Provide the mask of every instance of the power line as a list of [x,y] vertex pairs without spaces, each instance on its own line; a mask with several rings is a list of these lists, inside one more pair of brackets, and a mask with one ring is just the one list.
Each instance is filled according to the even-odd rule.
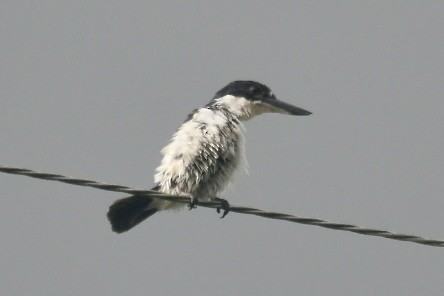
[[[237,206],[230,206],[230,212],[254,215],[271,219],[282,220],[297,223],[318,226],[331,229],[352,232],[365,235],[383,237],[391,239],[410,242],[437,247],[444,247],[444,241],[424,238],[414,235],[400,234],[382,230],[361,227],[349,224],[335,223],[313,218],[300,217],[283,213],[273,212],[268,212],[253,208]],[[147,196],[182,203],[190,203],[190,197],[175,195],[169,195],[151,190],[140,190],[125,186],[113,184],[108,184],[95,181],[70,177],[57,174],[39,172],[27,169],[13,167],[9,167],[0,165],[0,172],[11,174],[22,175],[34,178],[61,182],[81,186],[91,187],[102,190],[127,193],[132,195]],[[209,208],[219,208],[223,205],[218,201],[212,201],[210,202],[197,202],[196,205]]]

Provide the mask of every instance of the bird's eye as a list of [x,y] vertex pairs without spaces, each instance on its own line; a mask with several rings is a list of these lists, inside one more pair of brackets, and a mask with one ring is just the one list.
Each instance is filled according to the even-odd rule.
[[254,97],[256,97],[260,95],[261,94],[261,90],[258,88],[254,86],[251,86],[249,90],[250,94]]

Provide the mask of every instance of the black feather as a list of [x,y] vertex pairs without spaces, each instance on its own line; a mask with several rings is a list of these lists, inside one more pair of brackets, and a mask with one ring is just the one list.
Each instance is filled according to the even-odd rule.
[[158,211],[159,210],[152,206],[153,199],[149,197],[143,196],[132,196],[118,200],[110,206],[107,216],[112,226],[112,230],[118,233],[121,233],[127,231],[143,221]]

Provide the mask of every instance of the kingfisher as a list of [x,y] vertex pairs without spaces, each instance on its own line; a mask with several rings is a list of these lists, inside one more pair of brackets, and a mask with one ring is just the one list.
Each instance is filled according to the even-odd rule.
[[[244,128],[242,122],[264,113],[276,113],[300,116],[310,115],[310,112],[277,99],[269,87],[256,81],[233,81],[218,91],[209,103],[202,107],[191,112],[183,123],[173,135],[170,141],[161,151],[163,157],[154,176],[155,185],[152,190],[167,194],[189,196],[191,201],[188,206],[191,210],[198,202],[219,201],[224,212],[222,218],[229,212],[229,202],[216,196],[228,185],[234,173],[238,167],[246,165],[245,153]],[[135,195],[118,200],[111,205],[107,216],[114,232],[121,233],[126,232],[146,219],[159,211],[184,208],[186,204],[163,200],[153,197]]]

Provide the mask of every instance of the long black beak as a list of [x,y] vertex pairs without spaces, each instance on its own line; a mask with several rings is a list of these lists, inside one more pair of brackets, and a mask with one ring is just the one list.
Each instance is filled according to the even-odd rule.
[[292,105],[276,99],[274,98],[268,98],[260,102],[263,104],[269,107],[273,110],[273,112],[291,115],[304,116],[312,114],[312,113],[306,110]]

